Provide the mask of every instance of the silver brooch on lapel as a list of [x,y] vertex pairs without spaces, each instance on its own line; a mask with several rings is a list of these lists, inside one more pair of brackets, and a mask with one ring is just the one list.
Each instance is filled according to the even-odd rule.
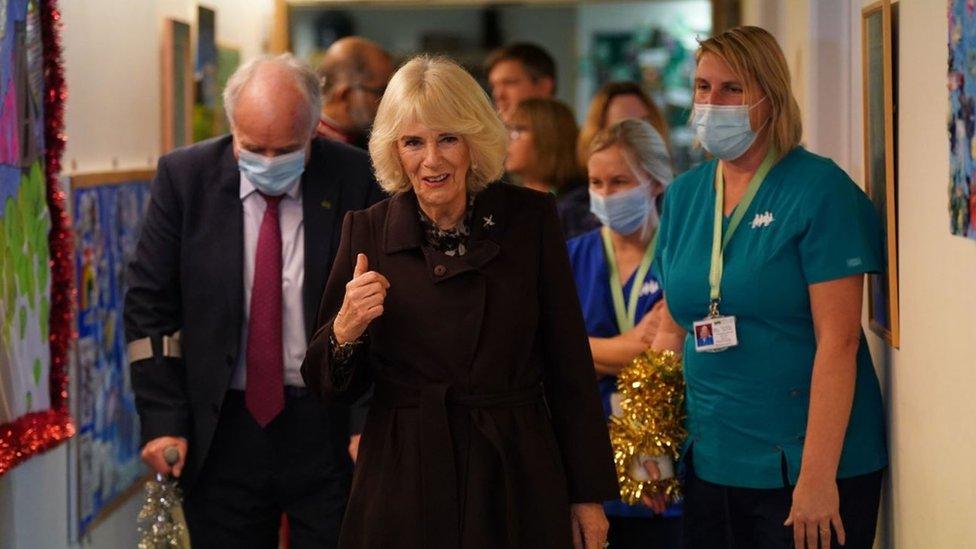
[[493,215],[489,215],[485,217],[483,217],[483,225],[486,229],[490,227],[495,225],[494,221],[493,220]]

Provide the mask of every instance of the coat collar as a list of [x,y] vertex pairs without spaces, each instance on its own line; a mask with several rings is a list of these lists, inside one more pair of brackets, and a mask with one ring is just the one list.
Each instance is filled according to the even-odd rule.
[[[396,253],[404,250],[422,247],[424,243],[424,233],[419,218],[418,210],[419,206],[417,197],[412,189],[397,194],[391,198],[385,221],[384,251],[388,254]],[[506,226],[508,208],[504,203],[504,192],[494,187],[504,183],[496,183],[483,190],[475,197],[470,236],[472,246],[477,242],[488,240],[499,243]]]
[[499,252],[499,246],[506,227],[508,207],[504,203],[504,193],[491,185],[476,196],[473,207],[472,224],[467,253],[459,257],[451,257],[425,247],[424,231],[419,218],[417,197],[411,189],[392,197],[386,216],[384,246],[385,253],[392,254],[407,250],[423,248],[430,272],[435,282],[449,279],[461,273],[480,268],[493,259]]

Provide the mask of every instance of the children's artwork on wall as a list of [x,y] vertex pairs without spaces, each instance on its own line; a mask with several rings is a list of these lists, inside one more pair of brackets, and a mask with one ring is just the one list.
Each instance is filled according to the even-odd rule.
[[164,23],[162,43],[161,77],[162,89],[162,152],[164,153],[178,147],[190,144],[192,139],[193,75],[191,60],[191,47],[190,26],[186,23],[168,18]]
[[0,475],[32,455],[44,451],[75,434],[67,406],[67,351],[71,336],[71,236],[57,179],[64,144],[63,129],[64,72],[61,60],[59,17],[55,0],[1,0],[0,5]]
[[76,311],[77,340],[75,350],[77,436],[75,446],[78,458],[75,482],[77,509],[77,535],[81,537],[141,485],[138,481],[147,472],[140,460],[140,432],[125,347],[123,323],[123,301],[125,290],[125,269],[135,250],[142,219],[149,199],[149,183],[153,176],[153,171],[138,171],[71,176],[71,200],[75,235]]
[[895,52],[897,21],[897,4],[891,4],[889,0],[881,0],[862,9],[862,43],[865,191],[877,210],[883,229],[886,259],[884,272],[868,276],[869,319],[871,328],[895,348],[899,347],[898,236],[897,209],[897,163],[895,157],[897,146],[896,104],[897,62]]
[[976,239],[976,162],[974,162],[976,125],[976,17],[971,0],[949,0],[948,19],[948,85],[950,110],[948,124],[950,155],[950,178],[948,186],[949,212],[949,227],[952,234]]

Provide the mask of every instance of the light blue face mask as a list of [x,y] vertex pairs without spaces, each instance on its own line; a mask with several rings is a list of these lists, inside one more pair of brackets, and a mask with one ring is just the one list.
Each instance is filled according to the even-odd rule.
[[238,165],[240,170],[255,187],[261,193],[272,196],[279,196],[288,192],[298,183],[305,168],[305,148],[296,151],[275,157],[269,157],[241,149],[238,154]]
[[728,105],[694,104],[691,124],[695,130],[698,139],[707,152],[722,160],[733,160],[743,155],[750,147],[757,137],[757,132],[751,129],[749,114],[751,110],[765,100],[765,95],[761,100],[752,106],[744,105]]
[[608,196],[603,196],[590,190],[590,210],[601,223],[617,233],[623,235],[629,235],[635,233],[647,220],[649,215],[656,212],[652,203],[647,183],[641,184],[636,187],[612,194]]

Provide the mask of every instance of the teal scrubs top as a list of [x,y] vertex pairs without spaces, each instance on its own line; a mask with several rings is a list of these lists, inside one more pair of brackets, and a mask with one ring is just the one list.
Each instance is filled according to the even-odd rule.
[[[724,252],[720,314],[736,317],[739,346],[718,353],[696,352],[691,336],[685,339],[684,352],[689,437],[686,446],[692,450],[696,475],[711,483],[748,488],[775,488],[784,486],[784,462],[790,485],[798,479],[805,435],[816,344],[808,285],[884,269],[880,220],[867,197],[837,164],[797,146],[772,167]],[[717,163],[714,159],[680,176],[670,185],[665,198],[654,266],[674,320],[690,333],[694,322],[707,316],[709,304],[709,276],[715,204],[714,180]],[[855,395],[837,475],[839,479],[877,471],[887,464],[881,393],[863,332],[858,350]]]

